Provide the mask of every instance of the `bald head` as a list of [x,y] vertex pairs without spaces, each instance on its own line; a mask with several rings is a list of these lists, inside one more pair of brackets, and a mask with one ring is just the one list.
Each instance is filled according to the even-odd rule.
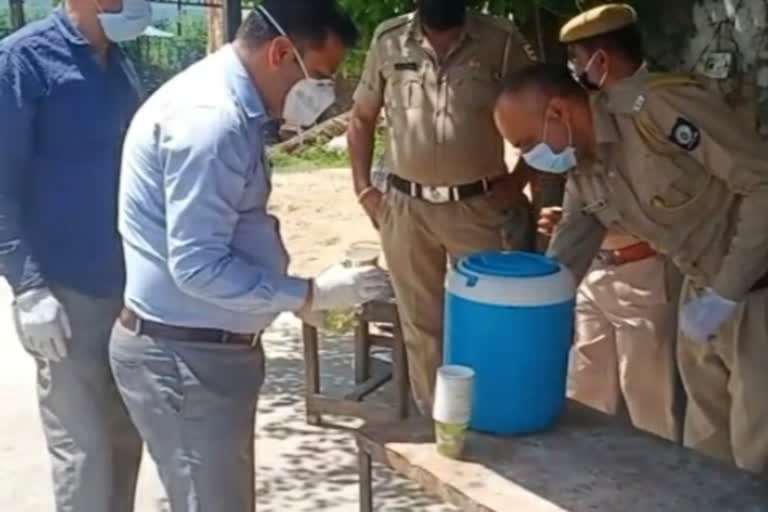
[[544,64],[536,64],[513,73],[506,79],[495,108],[495,121],[500,132],[507,141],[524,152],[530,149],[540,142],[545,142],[557,152],[571,144],[585,152],[588,148],[588,141],[592,140],[592,126],[587,93],[573,78],[567,68]]

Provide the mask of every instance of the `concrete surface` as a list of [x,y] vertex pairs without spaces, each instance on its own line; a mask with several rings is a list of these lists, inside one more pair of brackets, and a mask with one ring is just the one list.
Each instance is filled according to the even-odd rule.
[[[309,427],[304,421],[302,353],[297,323],[289,317],[282,317],[265,337],[265,347],[269,358],[267,379],[260,400],[257,434],[257,499],[259,512],[355,512],[357,508],[357,481],[355,451],[351,437],[347,432]],[[10,294],[4,283],[0,288],[0,512],[53,512],[49,471],[36,405],[33,361],[22,349],[15,335],[9,311]],[[381,468],[377,468],[375,476],[376,510],[391,512],[447,512],[455,509],[437,503],[412,484]],[[343,340],[332,340],[323,345],[324,384],[333,387],[348,385],[352,381],[351,345]],[[151,463],[146,456],[138,491],[136,512],[157,512],[169,510]]]

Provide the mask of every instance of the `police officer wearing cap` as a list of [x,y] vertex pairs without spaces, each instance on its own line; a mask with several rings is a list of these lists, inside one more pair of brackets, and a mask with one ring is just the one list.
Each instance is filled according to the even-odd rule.
[[[685,275],[679,317],[678,363],[688,399],[683,439],[687,446],[757,473],[768,474],[768,401],[764,392],[768,383],[768,226],[768,152],[756,133],[693,76],[653,74],[629,60],[615,45],[609,34],[636,21],[633,9],[622,4],[593,8],[564,25],[560,39],[569,46],[581,83],[598,91],[591,99],[566,75],[549,69],[531,68],[510,79],[498,105],[497,122],[505,137],[522,147],[530,164],[533,149],[544,146],[577,168],[568,177],[563,219],[557,228],[549,252],[581,277],[598,251],[607,228],[619,228],[649,243],[657,252],[669,256]],[[542,136],[543,118],[548,120],[549,131]],[[531,102],[539,107],[538,118],[532,114]],[[649,373],[648,380],[657,379],[657,373]]]
[[[442,360],[443,289],[447,260],[480,250],[501,249],[505,209],[524,202],[521,192],[527,173],[516,171],[507,175],[502,140],[494,126],[492,112],[503,76],[534,61],[536,55],[512,22],[467,10],[466,0],[418,0],[416,12],[386,21],[376,30],[358,89],[349,131],[351,161],[358,200],[380,232],[386,259],[394,283],[408,356],[410,376],[417,406],[425,413],[431,406],[436,371]],[[381,108],[385,110],[389,131],[388,161],[389,190],[385,197],[371,185],[370,172],[375,129]]]
[[[572,398],[609,414],[627,414],[634,426],[671,440],[679,440],[681,402],[675,360],[676,318],[681,276],[678,270],[665,258],[652,249],[648,243],[614,225],[607,230],[599,252],[581,283],[577,294],[576,327],[571,362],[568,395]],[[606,18],[600,37],[622,54],[631,70],[637,70],[644,65],[642,42],[632,9],[612,8],[613,15]],[[542,211],[539,228],[548,235],[561,216],[562,208],[547,208]],[[596,89],[587,77],[580,79],[588,90]]]

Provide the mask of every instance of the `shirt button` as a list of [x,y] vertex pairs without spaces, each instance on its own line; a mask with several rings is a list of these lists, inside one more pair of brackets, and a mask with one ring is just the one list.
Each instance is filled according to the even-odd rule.
[[654,196],[651,201],[651,205],[654,207],[659,208],[664,208],[666,205],[664,200],[659,196]]

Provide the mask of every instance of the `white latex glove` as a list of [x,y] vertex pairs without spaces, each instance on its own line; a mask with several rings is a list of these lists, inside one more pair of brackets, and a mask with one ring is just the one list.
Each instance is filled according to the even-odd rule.
[[370,301],[388,298],[391,294],[391,288],[386,273],[378,267],[371,266],[363,267],[346,267],[342,265],[336,265],[321,273],[314,281],[312,311],[325,311],[353,307]]
[[721,297],[712,290],[708,290],[705,294],[688,302],[682,307],[680,315],[680,329],[684,335],[692,340],[704,343],[710,340],[722,325],[736,310],[738,303]]
[[69,320],[63,306],[48,288],[37,288],[22,293],[15,298],[13,305],[13,312],[17,333],[25,349],[33,355],[54,361],[59,361],[67,356],[67,342],[72,336]]

